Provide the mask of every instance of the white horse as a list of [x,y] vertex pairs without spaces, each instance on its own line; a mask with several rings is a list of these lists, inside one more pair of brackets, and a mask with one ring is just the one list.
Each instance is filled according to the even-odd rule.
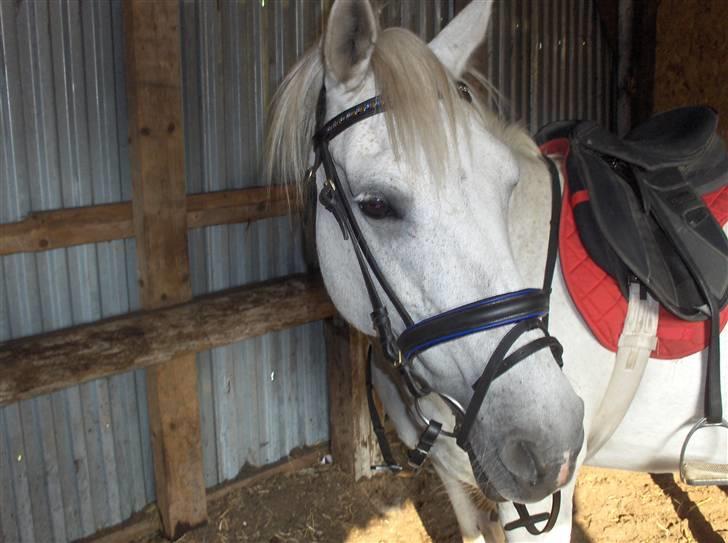
[[[332,8],[321,44],[303,57],[278,90],[270,123],[266,174],[277,180],[299,180],[312,160],[311,141],[316,125],[316,104],[322,84],[327,85],[326,120],[379,93],[387,111],[357,123],[331,142],[330,150],[360,228],[387,279],[416,321],[482,298],[542,284],[550,209],[549,177],[535,145],[520,128],[500,123],[475,97],[472,103],[461,98],[455,84],[466,75],[469,56],[484,38],[493,2],[476,0],[468,6],[428,45],[403,29],[380,30],[369,1],[337,0]],[[551,298],[550,331],[564,346],[563,373],[547,349],[537,352],[494,381],[469,436],[477,469],[452,438],[440,437],[432,448],[431,459],[451,499],[465,541],[503,541],[500,525],[517,518],[509,501],[529,503],[532,512],[549,511],[551,493],[561,487],[564,502],[553,530],[536,538],[521,529],[505,535],[510,540],[569,541],[575,473],[588,451],[583,436],[589,434],[595,410],[603,398],[615,357],[594,339],[573,307],[557,269]],[[616,433],[590,461],[591,465],[652,472],[676,471],[682,441],[702,411],[704,364],[700,354],[676,361],[650,361],[632,406]],[[321,270],[329,295],[346,321],[367,335],[375,335],[369,315],[372,309],[352,246],[330,213],[318,206],[316,237]],[[437,346],[423,353],[413,364],[416,377],[467,406],[477,377],[509,327],[485,331]],[[404,444],[414,448],[423,425],[412,414],[411,399],[389,372],[375,368],[372,381]],[[455,423],[451,409],[434,393],[422,402],[425,413],[449,426]],[[711,455],[726,450],[725,436],[710,436],[691,448],[695,458],[716,461]],[[502,499],[497,520],[477,505],[479,491]],[[406,327],[390,304],[394,333],[400,334]],[[325,180],[320,168],[316,180],[319,191]],[[539,336],[529,334],[520,339],[521,344]],[[723,352],[728,348],[721,335]]]

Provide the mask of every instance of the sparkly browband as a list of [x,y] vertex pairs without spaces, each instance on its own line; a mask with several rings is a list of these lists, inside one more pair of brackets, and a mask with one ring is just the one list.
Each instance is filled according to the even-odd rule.
[[[349,127],[362,120],[380,113],[384,111],[384,107],[380,96],[376,96],[344,111],[329,121],[322,127],[318,130],[314,136],[314,142],[326,141],[330,141]],[[461,81],[456,84],[457,89],[461,96],[469,102],[473,100],[468,86]]]
[[314,138],[314,142],[326,141],[330,141],[349,127],[359,121],[383,112],[384,110],[380,96],[376,96],[344,111],[329,121],[320,129],[315,133]]

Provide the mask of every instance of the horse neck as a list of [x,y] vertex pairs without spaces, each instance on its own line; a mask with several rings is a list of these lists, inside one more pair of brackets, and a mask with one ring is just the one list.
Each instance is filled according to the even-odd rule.
[[549,232],[551,193],[549,174],[545,165],[539,164],[523,168],[520,180],[514,189],[510,202],[508,216],[511,245],[518,267],[527,286],[538,287],[542,286]]

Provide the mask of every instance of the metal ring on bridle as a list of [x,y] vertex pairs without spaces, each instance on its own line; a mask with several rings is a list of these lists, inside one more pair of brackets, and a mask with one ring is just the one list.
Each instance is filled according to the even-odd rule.
[[[443,429],[440,433],[445,436],[449,437],[456,438],[460,427],[460,422],[464,416],[465,411],[460,403],[448,394],[440,392],[432,392],[442,398],[449,407],[455,416],[456,422],[452,430],[448,431]],[[426,426],[430,426],[431,420],[423,412],[420,403],[423,397],[417,397],[414,399],[415,413]]]

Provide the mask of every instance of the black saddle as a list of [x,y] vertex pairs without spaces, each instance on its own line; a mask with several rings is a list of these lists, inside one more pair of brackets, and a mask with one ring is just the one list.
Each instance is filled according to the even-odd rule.
[[[575,218],[583,244],[595,262],[616,279],[626,298],[630,282],[636,278],[672,313],[685,320],[701,320],[711,317],[709,306],[723,307],[728,299],[728,239],[700,197],[728,183],[728,155],[725,144],[716,132],[718,118],[714,110],[706,107],[687,107],[660,114],[633,129],[623,140],[590,121],[568,121],[549,124],[536,135],[539,144],[558,138],[568,138],[571,143],[566,166],[571,195],[584,191],[589,196],[573,207]],[[709,305],[708,296],[716,302]]]

